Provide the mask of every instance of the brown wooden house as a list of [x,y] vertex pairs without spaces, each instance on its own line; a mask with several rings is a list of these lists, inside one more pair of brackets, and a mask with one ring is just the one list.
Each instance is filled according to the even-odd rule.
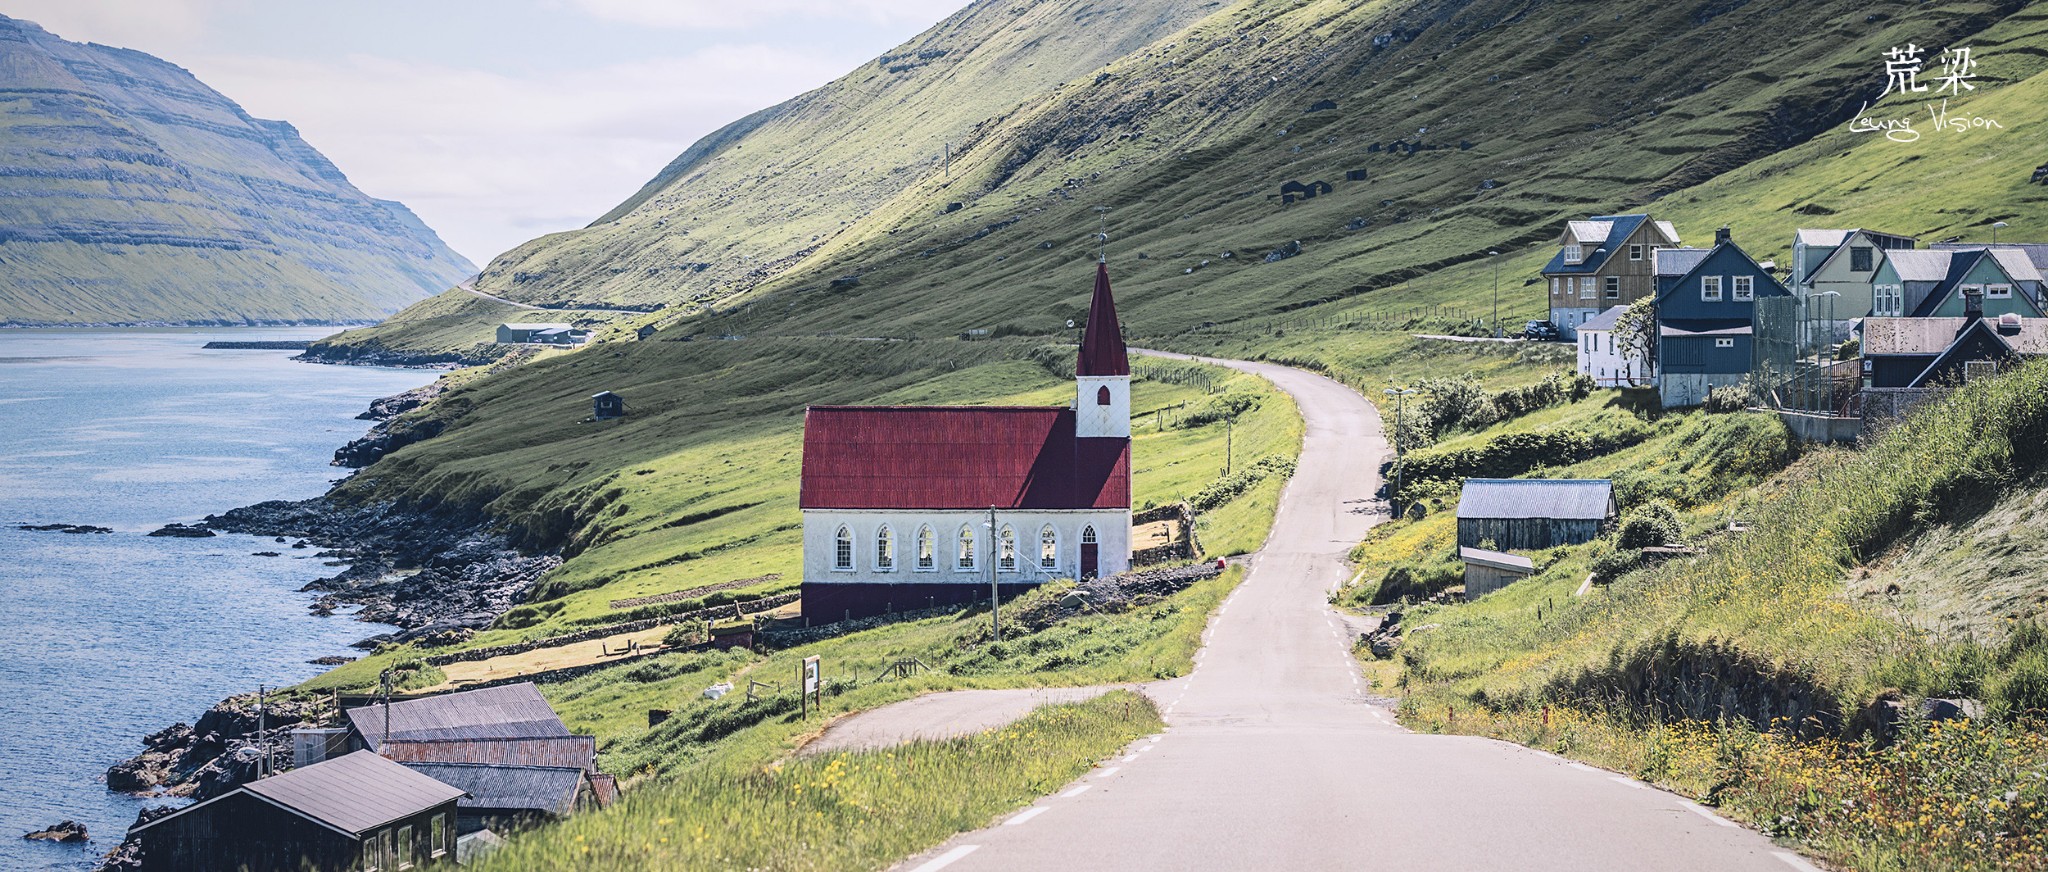
[[454,866],[457,805],[465,792],[364,750],[244,785],[219,797],[187,807],[131,829],[130,836],[140,841],[143,864],[152,872],[216,872],[221,869],[248,872],[380,872]]
[[1458,546],[1501,551],[1542,549],[1591,541],[1607,529],[1618,515],[1611,480],[1466,479],[1457,510]]
[[1653,254],[1657,249],[1679,247],[1680,241],[1676,230],[1669,222],[1652,220],[1647,214],[1597,216],[1568,222],[1558,241],[1559,251],[1542,271],[1548,294],[1550,319],[1565,337],[1575,339],[1577,327],[1611,307],[1629,304],[1657,293]]

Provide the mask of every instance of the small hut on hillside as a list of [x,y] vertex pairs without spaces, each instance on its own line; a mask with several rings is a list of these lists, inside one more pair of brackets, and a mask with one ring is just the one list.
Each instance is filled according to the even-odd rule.
[[603,391],[592,396],[594,419],[603,420],[624,417],[626,413],[623,398],[610,391]]
[[1501,550],[1534,550],[1588,542],[1602,533],[1615,520],[1617,509],[1610,480],[1472,479],[1465,480],[1457,512],[1458,546]]

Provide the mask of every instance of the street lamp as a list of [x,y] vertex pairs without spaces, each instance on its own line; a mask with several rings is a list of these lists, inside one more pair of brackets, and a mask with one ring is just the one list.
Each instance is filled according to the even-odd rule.
[[[1398,508],[1394,503],[1394,495],[1399,492],[1404,452],[1401,441],[1401,423],[1406,397],[1420,392],[1412,388],[1387,388],[1382,393],[1396,400],[1396,414],[1394,432],[1392,441],[1396,450],[1397,457],[1394,466],[1393,488],[1389,493],[1390,507]],[[1401,513],[1395,510],[1394,516],[1399,517]]]
[[1503,337],[1499,316],[1499,295],[1500,291],[1499,274],[1499,262],[1498,257],[1500,253],[1496,250],[1488,250],[1488,255],[1493,258],[1494,289],[1493,312],[1492,316],[1494,331],[1494,338],[1499,339]]
[[988,535],[986,540],[989,544],[988,575],[991,591],[992,642],[1001,642],[999,615],[999,591],[996,562],[999,558],[1001,545],[998,538],[996,507],[991,506],[988,511],[987,527]]
[[1992,234],[1992,244],[1996,246],[1998,231],[2009,226],[2008,222],[2000,221],[1996,221],[1991,224]]

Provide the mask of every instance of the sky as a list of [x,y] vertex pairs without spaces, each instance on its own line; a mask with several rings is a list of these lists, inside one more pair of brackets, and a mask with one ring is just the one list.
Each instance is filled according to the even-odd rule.
[[697,138],[745,115],[826,83],[923,31],[966,4],[958,0],[0,0],[0,13],[33,21],[60,37],[142,50],[184,67],[257,117],[289,121],[368,195],[407,203],[456,250],[481,266],[500,253],[541,234],[583,227],[629,196]]

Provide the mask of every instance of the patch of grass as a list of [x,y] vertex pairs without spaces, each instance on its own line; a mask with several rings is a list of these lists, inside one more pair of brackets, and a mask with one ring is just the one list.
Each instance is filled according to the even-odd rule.
[[716,761],[669,782],[630,793],[618,807],[522,836],[478,867],[487,870],[706,868],[804,870],[878,868],[939,843],[955,833],[977,828],[1079,777],[1099,761],[1162,725],[1150,701],[1132,692],[1115,692],[1087,702],[1046,707],[1007,727],[957,739],[914,742],[886,750],[843,752],[800,758],[765,767],[753,761]]

